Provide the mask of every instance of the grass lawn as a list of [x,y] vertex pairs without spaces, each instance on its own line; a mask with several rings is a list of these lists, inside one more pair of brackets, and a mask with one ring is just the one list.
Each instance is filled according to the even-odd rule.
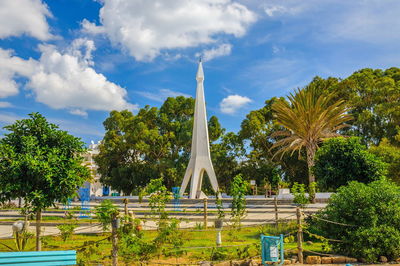
[[[222,246],[234,246],[228,247],[215,248],[216,231],[212,230],[204,231],[195,231],[195,229],[182,229],[184,242],[182,250],[184,251],[182,255],[179,255],[179,258],[163,256],[152,258],[152,261],[177,263],[192,263],[204,260],[224,260],[248,258],[260,255],[260,233],[263,232],[268,235],[276,235],[295,231],[295,223],[283,224],[276,228],[272,225],[251,227],[243,227],[241,230],[225,228],[222,232]],[[43,237],[43,250],[78,250],[78,261],[85,265],[90,264],[101,263],[106,265],[110,263],[111,243],[108,238],[111,234],[105,233],[103,234],[77,234],[73,236],[65,242],[58,236]],[[314,242],[311,244],[304,243],[304,248],[318,252],[322,252],[322,243]],[[285,250],[291,250],[290,252],[286,252],[286,256],[296,253],[296,243],[285,243]],[[157,231],[144,231],[144,239],[149,242],[156,237]],[[0,243],[6,244],[14,247],[15,245],[12,239],[3,240]],[[31,239],[26,250],[34,250],[34,239]],[[0,251],[11,251],[0,244]],[[120,256],[120,261],[125,260]],[[210,248],[201,248],[203,247],[212,247]]]

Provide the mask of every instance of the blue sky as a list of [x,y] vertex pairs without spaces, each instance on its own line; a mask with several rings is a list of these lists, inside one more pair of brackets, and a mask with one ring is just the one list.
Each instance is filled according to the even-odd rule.
[[227,130],[236,132],[240,127],[240,123],[248,112],[262,107],[265,100],[273,96],[283,96],[295,88],[304,86],[316,75],[324,77],[332,76],[344,78],[360,68],[386,68],[399,65],[400,18],[400,0],[357,0],[353,1],[331,0],[143,0],[1,0],[0,5],[0,127],[25,117],[29,112],[41,112],[51,121],[87,142],[100,140],[104,132],[102,124],[110,110],[130,109],[134,112],[145,105],[158,106],[169,96],[185,95],[195,96],[195,75],[199,56],[203,56],[205,76],[205,91],[209,116],[216,115]]

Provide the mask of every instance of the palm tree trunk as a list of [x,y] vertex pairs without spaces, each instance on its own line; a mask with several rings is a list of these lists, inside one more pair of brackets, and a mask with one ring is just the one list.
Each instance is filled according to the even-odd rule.
[[[308,145],[306,148],[307,152],[307,159],[308,171],[309,185],[310,187],[311,183],[315,182],[315,177],[313,172],[312,169],[314,167],[315,161],[314,161],[316,150],[316,146],[312,145]],[[315,197],[312,197],[311,199],[311,203],[315,203]],[[317,191],[309,191],[315,195],[315,192]],[[315,190],[314,188],[311,189]]]
[[316,149],[313,145],[309,145],[308,147],[307,145],[307,160],[308,170],[309,184],[312,184],[310,183],[315,182],[315,177],[312,171],[312,169],[315,163],[314,160]]

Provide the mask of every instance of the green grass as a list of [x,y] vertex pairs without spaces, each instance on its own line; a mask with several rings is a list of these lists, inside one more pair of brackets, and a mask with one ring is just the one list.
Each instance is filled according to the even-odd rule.
[[[239,259],[245,248],[245,244],[252,244],[247,251],[246,256],[256,256],[260,255],[259,246],[261,232],[268,235],[277,235],[290,232],[295,229],[295,224],[289,223],[290,224],[280,225],[277,229],[273,226],[266,226],[244,227],[240,230],[232,228],[224,228],[222,232],[222,246],[237,245],[244,245],[237,247],[230,247],[217,249],[186,249],[187,253],[181,256],[178,260],[182,263],[187,262],[197,262],[203,260],[211,260],[212,256],[216,257],[216,252],[220,252],[225,259]],[[43,237],[43,250],[78,250],[78,260],[85,259],[86,263],[98,263],[107,264],[110,260],[111,244],[107,238],[110,234],[105,233],[101,234],[78,234],[73,236],[64,243],[59,236],[55,236]],[[185,231],[183,235],[185,248],[196,247],[215,247],[216,235],[216,231],[212,230],[206,231],[190,231],[190,229],[181,229]],[[315,242],[311,244],[304,243],[304,248],[313,251],[322,252],[322,243]],[[150,241],[157,235],[157,231],[144,231],[144,239]],[[13,239],[1,240],[0,242],[11,246],[15,246]],[[285,249],[295,249],[297,245],[296,243],[285,243]],[[31,239],[26,250],[34,250],[34,239]],[[160,261],[176,262],[168,258],[155,258]],[[86,246],[91,241],[98,241],[97,246]],[[0,251],[11,251],[0,244]],[[296,253],[296,250],[287,253],[286,256]],[[81,249],[86,245],[85,251]]]

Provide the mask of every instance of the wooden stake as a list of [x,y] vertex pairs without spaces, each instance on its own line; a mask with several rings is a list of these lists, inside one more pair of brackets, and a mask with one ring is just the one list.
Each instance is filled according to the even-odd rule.
[[204,227],[206,230],[208,225],[207,222],[207,215],[208,217],[207,213],[208,209],[207,202],[207,198],[204,198]]
[[128,203],[128,199],[126,198],[123,200],[124,204],[124,208],[125,216],[128,216],[128,205],[127,207]]
[[112,223],[112,260],[112,264],[113,266],[117,266],[118,264],[118,235],[117,231],[118,227],[118,221],[117,216],[116,214],[113,218]]
[[303,264],[303,249],[302,245],[303,237],[302,228],[301,211],[299,207],[296,208],[297,220],[298,227],[297,238],[297,243],[298,255],[298,259],[301,264]]
[[41,219],[42,215],[41,210],[38,210],[36,214],[36,251],[41,251]]

